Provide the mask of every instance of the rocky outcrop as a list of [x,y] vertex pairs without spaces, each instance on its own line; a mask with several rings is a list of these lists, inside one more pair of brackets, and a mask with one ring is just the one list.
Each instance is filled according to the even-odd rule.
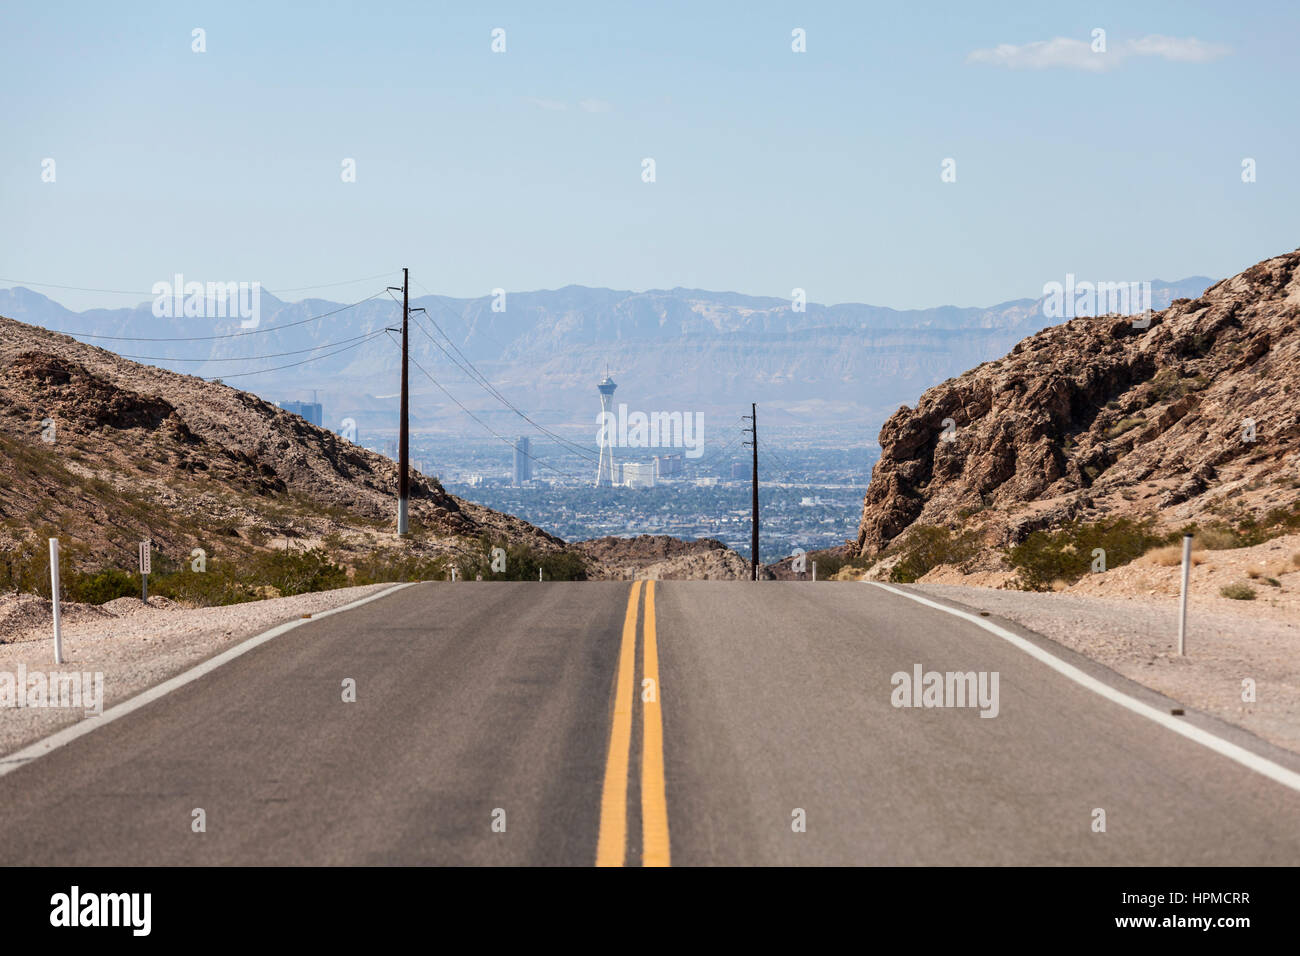
[[748,561],[715,539],[687,541],[663,535],[640,535],[633,537],[610,536],[574,543],[572,548],[589,558],[594,577],[618,580],[646,579],[663,580],[742,580],[750,577],[751,571]]
[[1113,514],[1151,514],[1170,527],[1225,508],[1245,513],[1296,501],[1300,443],[1300,251],[1268,260],[1210,287],[1196,299],[1178,299],[1141,328],[1127,317],[1077,318],[1025,338],[1007,355],[925,391],[915,409],[904,406],[889,418],[880,433],[881,454],[867,491],[856,547],[859,555],[875,556],[912,524],[979,528],[988,544],[1002,546],[1065,520]]

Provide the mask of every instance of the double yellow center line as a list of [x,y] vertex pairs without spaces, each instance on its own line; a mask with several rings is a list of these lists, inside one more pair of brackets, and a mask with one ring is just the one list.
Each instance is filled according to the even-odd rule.
[[[628,848],[627,831],[628,790],[634,710],[639,699],[642,717],[641,778],[642,866],[669,866],[670,852],[663,751],[663,732],[655,615],[655,581],[633,583],[629,596],[621,642],[608,754],[602,793],[596,866],[624,866]],[[643,585],[645,593],[644,638],[642,644],[642,692],[637,696],[635,684],[637,629],[640,596]]]

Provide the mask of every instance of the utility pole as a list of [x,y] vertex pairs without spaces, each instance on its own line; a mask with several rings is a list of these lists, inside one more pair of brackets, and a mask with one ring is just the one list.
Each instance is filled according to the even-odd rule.
[[751,416],[741,416],[751,421],[751,441],[747,443],[752,449],[752,526],[751,549],[751,566],[752,580],[757,582],[760,557],[759,548],[759,510],[758,487],[758,449],[756,407],[756,403],[751,403]]
[[399,479],[397,533],[404,536],[408,531],[409,472],[409,435],[408,428],[409,396],[408,392],[409,308],[408,269],[403,267],[403,285],[402,350],[399,425]]

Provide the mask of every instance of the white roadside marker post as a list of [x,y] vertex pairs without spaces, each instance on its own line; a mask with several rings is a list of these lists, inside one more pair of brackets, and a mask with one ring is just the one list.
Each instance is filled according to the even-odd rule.
[[1186,624],[1189,577],[1191,561],[1191,549],[1193,538],[1192,534],[1185,534],[1183,539],[1182,574],[1178,644],[1178,656],[1185,656],[1185,646]]
[[55,664],[60,666],[63,662],[62,653],[60,609],[59,552],[59,542],[57,538],[49,538],[49,546],[51,569],[51,581],[54,645]]
[[139,544],[140,563],[140,568],[142,583],[142,601],[147,604],[148,600],[148,592],[147,579],[151,569],[151,540],[147,539]]
[[812,576],[812,581],[815,582],[816,580],[816,573],[817,565],[815,561],[811,562]]

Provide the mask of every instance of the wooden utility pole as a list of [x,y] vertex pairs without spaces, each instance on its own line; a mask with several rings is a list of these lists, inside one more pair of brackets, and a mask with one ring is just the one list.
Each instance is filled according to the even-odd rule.
[[398,535],[405,535],[408,531],[409,475],[409,431],[408,424],[409,404],[408,381],[409,329],[409,299],[408,268],[403,268],[403,288],[402,353],[401,371],[399,427],[399,470]]

